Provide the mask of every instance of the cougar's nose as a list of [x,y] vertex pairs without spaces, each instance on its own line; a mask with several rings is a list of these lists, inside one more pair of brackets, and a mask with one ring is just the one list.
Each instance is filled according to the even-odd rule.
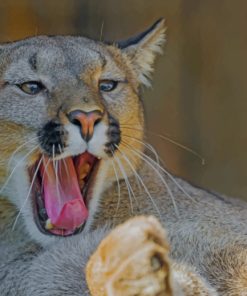
[[80,127],[81,134],[83,139],[88,142],[91,139],[93,135],[95,126],[100,122],[103,116],[102,112],[95,110],[94,111],[86,112],[79,110],[74,110],[68,114],[68,117],[71,123]]

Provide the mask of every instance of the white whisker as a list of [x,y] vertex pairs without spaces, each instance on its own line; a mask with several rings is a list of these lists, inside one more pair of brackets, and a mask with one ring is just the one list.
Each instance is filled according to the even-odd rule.
[[25,199],[23,204],[19,211],[19,213],[18,213],[16,218],[13,224],[12,230],[13,232],[16,225],[17,221],[20,216],[21,212],[22,212],[31,193],[35,180],[41,164],[42,160],[42,158],[40,159],[34,174],[30,186],[27,196]]
[[132,214],[134,213],[133,209],[133,205],[131,195],[132,192],[131,191],[132,189],[129,183],[128,179],[121,162],[113,153],[112,151],[112,154],[114,158],[117,162],[119,168],[125,181],[128,192],[130,203],[131,212]]
[[135,137],[124,134],[123,133],[123,137],[127,137],[139,143],[145,147],[153,153],[155,158],[156,158],[156,161],[159,165],[159,161],[160,159],[158,155],[158,154],[152,145],[148,143],[144,142],[139,139],[135,138]]
[[[44,171],[42,177],[41,185],[41,189],[43,189],[44,183],[44,177],[47,172],[49,179],[50,177],[49,172],[47,170],[49,164],[51,160],[49,157],[48,160],[46,164],[45,163]],[[42,159],[44,163],[44,155],[42,155]]]
[[0,191],[0,194],[2,194],[4,190],[7,186],[15,171],[22,162],[33,152],[40,146],[38,145],[36,146],[32,149],[23,157],[18,161],[16,165],[13,169],[5,182],[2,187]]
[[[176,180],[170,173],[157,162],[155,161],[147,155],[141,151],[136,149],[129,146],[129,144],[125,143],[125,145],[128,145],[128,147],[134,150],[138,153],[139,153],[144,157],[151,162],[156,166],[171,179],[174,183],[188,198],[194,202],[196,202],[189,194]],[[164,161],[160,158],[152,145],[148,144],[147,143],[145,147],[146,147],[155,155],[156,159],[161,160],[164,164]],[[138,140],[133,138],[133,140],[135,140],[142,143],[142,141]],[[143,144],[145,144],[144,142]]]
[[[167,190],[169,195],[170,195],[174,208],[176,214],[179,218],[179,213],[175,200],[175,198],[168,184],[161,174],[152,164],[153,163],[148,162],[145,158],[141,156],[141,152],[139,150],[139,153],[135,151],[135,149],[129,147],[129,149],[143,160],[150,166],[153,168],[153,169],[157,174],[162,182],[165,186]],[[125,145],[127,144],[122,143]]]
[[102,41],[103,35],[104,24],[104,20],[103,20],[101,25],[100,36],[99,40]]
[[[69,178],[70,176],[68,171],[68,167],[66,161],[65,162],[64,158],[62,158],[62,161],[64,165],[67,177]],[[61,146],[62,145],[58,144],[59,150],[62,155],[62,151]]]
[[57,195],[59,199],[60,207],[62,203],[62,201],[60,193],[60,188],[58,187],[61,187],[58,174],[58,162],[59,161],[55,160],[55,146],[53,143],[52,150],[52,156],[53,166],[55,174],[55,179]]
[[[177,181],[172,174],[171,174],[161,166],[156,163],[150,158],[146,155],[144,154],[146,158],[147,158],[156,165],[157,165],[159,169],[169,177],[172,181],[181,191],[182,192],[184,193],[186,197],[192,201],[192,202],[197,203],[197,202]],[[202,200],[201,199],[201,203],[202,203],[212,206],[212,204],[206,201]]]
[[[191,148],[184,145],[176,141],[165,135],[157,134],[150,131],[145,130],[145,132],[149,133],[151,135],[155,136],[159,138],[167,141],[188,152],[189,152],[201,160],[201,164],[204,165],[205,165],[206,162],[204,157],[203,157],[198,153]],[[128,125],[126,125],[122,124],[123,129],[125,128],[131,130],[143,132],[144,131],[143,128],[136,128],[132,126]]]
[[[178,187],[176,188],[180,189],[182,193],[183,192],[186,197],[192,201],[192,202],[197,203],[197,201],[181,186],[172,174],[171,174],[163,167],[159,164],[157,163],[151,158],[147,155],[141,151],[131,147],[126,143],[125,144],[131,149],[133,149],[137,152],[135,153],[139,153],[143,155],[143,157],[145,157],[147,162],[149,161],[153,163],[159,169],[168,176],[168,178]],[[212,206],[212,203],[209,202],[204,200],[201,200],[200,203],[203,203],[209,206]],[[162,164],[163,163],[164,165],[164,161],[160,158],[159,158]],[[150,145],[153,149],[152,148],[152,152],[156,150]]]
[[15,154],[19,151],[25,146],[31,142],[40,138],[40,136],[35,136],[37,137],[32,138],[21,145],[13,152],[9,160],[8,161],[7,167],[9,168],[12,160]]
[[117,204],[116,211],[113,217],[114,220],[118,212],[120,204],[121,196],[121,191],[120,187],[119,178],[114,162],[114,159],[111,159],[112,165],[116,178],[117,185],[118,191],[118,199]]
[[138,173],[137,173],[135,169],[128,158],[125,154],[125,153],[122,152],[118,146],[119,145],[115,145],[115,146],[122,155],[129,165],[133,172],[136,176],[142,185],[144,189],[151,201],[159,216],[161,219],[161,215],[159,209],[154,201],[154,200],[150,193],[145,184]]

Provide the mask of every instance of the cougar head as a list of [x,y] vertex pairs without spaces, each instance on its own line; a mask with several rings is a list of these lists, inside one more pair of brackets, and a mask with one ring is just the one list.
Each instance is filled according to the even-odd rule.
[[140,152],[144,149],[142,144],[144,121],[143,107],[139,95],[140,85],[149,85],[149,78],[156,53],[160,52],[164,37],[164,20],[159,20],[148,30],[126,41],[110,44],[95,41],[82,37],[60,36],[51,37],[40,36],[6,44],[0,45],[0,143],[0,179],[2,186],[1,192],[16,205],[19,214],[13,223],[18,223],[19,215],[23,218],[30,236],[45,245],[61,236],[69,236],[80,232],[90,227],[102,192],[116,180],[116,173],[121,178],[132,175],[133,169],[137,169],[140,161],[128,152],[130,148]]

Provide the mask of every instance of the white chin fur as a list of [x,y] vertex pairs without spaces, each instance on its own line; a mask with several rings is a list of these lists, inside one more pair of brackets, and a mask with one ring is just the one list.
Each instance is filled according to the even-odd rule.
[[72,124],[68,124],[64,126],[65,129],[68,133],[67,145],[65,149],[64,148],[64,152],[62,155],[63,158],[67,156],[76,155],[81,154],[86,151],[87,147],[87,143],[82,139],[78,126],[76,126]]
[[87,150],[88,150],[88,152],[98,157],[102,158],[107,157],[106,153],[104,151],[105,145],[107,142],[107,132],[108,126],[105,124],[101,122],[95,127],[93,137],[87,144],[82,138],[78,127],[72,124],[68,124],[64,126],[65,129],[68,133],[67,145],[65,149],[64,148],[64,153],[61,155],[63,158],[71,155],[76,155],[81,154]]
[[[11,167],[10,172],[16,165],[16,167],[7,187],[4,192],[20,211],[22,217],[27,230],[31,237],[41,245],[46,246],[61,238],[54,236],[45,235],[39,231],[34,220],[33,214],[33,210],[31,201],[32,197],[29,193],[30,189],[30,182],[28,173],[26,169],[26,159],[23,159],[23,155],[20,154],[13,159],[11,163]],[[99,157],[105,157],[106,155],[104,151],[105,144],[107,141],[107,126],[101,122],[99,125],[95,127],[94,135],[88,144],[82,139],[78,127],[71,124],[66,125],[65,129],[68,131],[68,144],[62,156],[64,157],[68,156],[81,154],[87,150],[91,153]],[[112,181],[105,182],[105,178],[110,162],[109,160],[102,159],[101,163],[100,170],[95,181],[95,185],[93,191],[93,197],[91,200],[89,207],[89,216],[85,229],[86,232],[92,223],[94,215],[97,210],[99,199],[105,189],[111,185]]]
[[29,177],[28,173],[26,169],[27,166],[25,158],[23,161],[23,155],[18,155],[12,160],[11,164],[10,173],[14,168],[14,172],[11,177],[4,193],[5,193],[12,203],[15,204],[18,210],[17,215],[13,223],[13,227],[15,227],[15,224],[19,224],[23,220],[27,231],[32,239],[36,241],[43,246],[46,246],[55,241],[56,237],[50,237],[41,233],[38,229],[34,220],[33,214],[33,210],[31,200],[33,198],[31,194],[29,194],[31,184],[30,183]]
[[[33,210],[31,201],[32,197],[30,193],[29,197],[28,195],[30,188],[30,183],[29,176],[26,169],[26,164],[24,160],[18,164],[11,178],[8,188],[11,188],[11,190],[6,190],[6,194],[9,198],[16,206],[21,212],[18,219],[17,224],[24,220],[25,227],[31,238],[37,242],[41,245],[45,247],[54,242],[61,239],[60,237],[46,235],[40,232],[34,220],[33,214]],[[84,230],[85,232],[90,229],[91,224],[93,223],[93,219],[94,215],[97,210],[98,204],[100,197],[105,189],[110,186],[112,182],[105,182],[105,179],[110,161],[102,160],[100,170],[98,175],[95,181],[95,185],[93,191],[93,196],[90,203],[89,208],[89,216]],[[23,158],[23,156],[20,156],[11,163],[15,164]],[[21,220],[20,215],[22,218]]]
[[105,145],[107,142],[108,141],[107,136],[107,132],[108,126],[105,124],[101,122],[95,127],[93,136],[91,140],[89,141],[88,146],[88,151],[92,154],[97,156],[101,158],[103,158],[107,156],[105,152],[104,151]]

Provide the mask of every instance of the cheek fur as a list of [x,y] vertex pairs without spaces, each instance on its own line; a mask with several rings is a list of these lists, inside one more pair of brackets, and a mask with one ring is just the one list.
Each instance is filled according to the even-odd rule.
[[[0,164],[0,182],[3,183],[7,177],[10,172],[8,168],[17,163],[14,159],[18,154],[25,156],[32,149],[37,145],[37,139],[36,135],[30,132],[29,130],[22,126],[17,124],[3,121],[0,121],[1,128],[0,131],[0,153],[1,157]],[[11,159],[11,163],[9,163],[10,161]]]

